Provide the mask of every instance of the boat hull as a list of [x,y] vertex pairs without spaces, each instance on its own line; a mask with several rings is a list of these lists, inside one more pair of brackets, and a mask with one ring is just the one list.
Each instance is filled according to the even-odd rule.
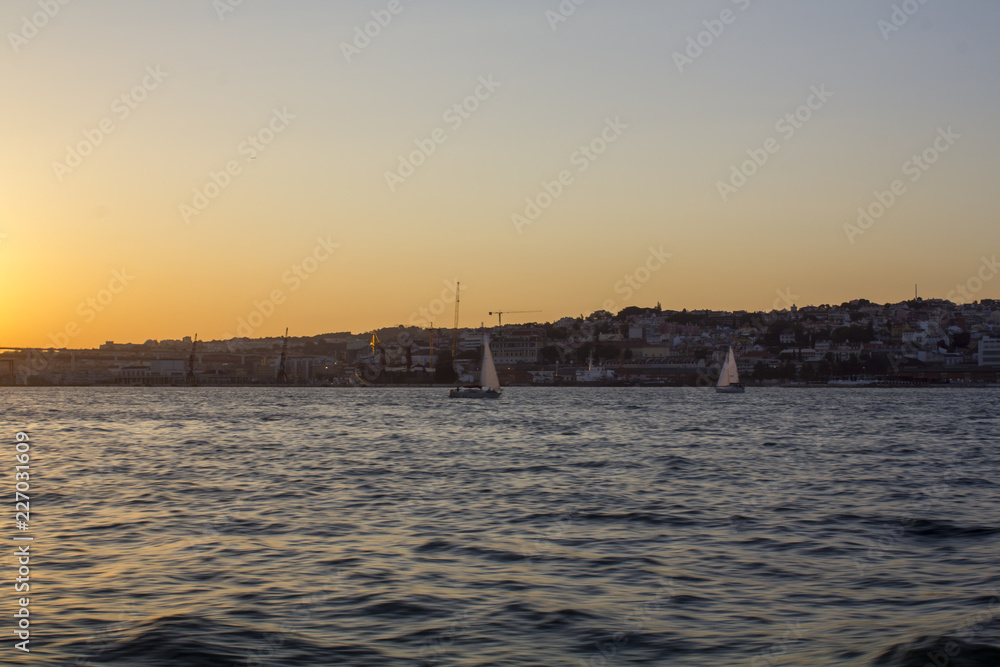
[[497,399],[501,397],[501,393],[489,390],[473,389],[452,389],[449,394],[449,398],[478,399]]
[[716,387],[716,393],[730,393],[734,394],[739,393],[745,393],[745,388],[741,385],[732,385],[724,387]]

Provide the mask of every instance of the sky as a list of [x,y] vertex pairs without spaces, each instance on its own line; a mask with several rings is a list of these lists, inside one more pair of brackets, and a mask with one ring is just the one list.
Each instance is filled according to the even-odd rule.
[[160,3],[119,0],[8,0],[0,6],[0,81],[4,102],[0,107],[0,347],[90,347],[103,343],[198,337],[309,335],[403,325],[452,326],[455,281],[461,281],[461,326],[496,321],[489,311],[540,311],[505,316],[504,322],[544,321],[630,306],[759,310],[863,298],[890,303],[919,295],[963,300],[999,297],[996,159],[1000,153],[999,4],[985,0],[770,0],[508,0],[488,3],[451,0],[176,0]]

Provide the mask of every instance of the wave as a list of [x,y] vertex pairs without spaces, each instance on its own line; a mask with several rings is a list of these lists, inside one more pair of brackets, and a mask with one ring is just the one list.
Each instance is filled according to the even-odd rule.
[[303,655],[316,655],[321,648],[298,639],[289,631],[263,632],[219,622],[203,616],[173,615],[147,621],[111,637],[103,643],[67,647],[67,652],[88,663],[130,665],[142,665],[146,667],[172,667],[180,664],[189,667],[244,667],[251,664],[298,664]]
[[957,525],[947,521],[930,519],[917,519],[910,525],[906,527],[906,534],[918,537],[932,539],[979,538],[1000,534],[1000,527],[994,526],[966,525]]
[[937,667],[994,667],[1000,664],[1000,618],[994,617],[982,624],[968,625],[950,634],[923,636],[913,641],[895,645],[884,652],[872,662],[873,667],[925,667],[929,665]]

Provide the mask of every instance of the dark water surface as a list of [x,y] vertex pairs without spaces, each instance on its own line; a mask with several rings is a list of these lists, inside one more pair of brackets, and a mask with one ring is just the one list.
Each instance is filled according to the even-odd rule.
[[[720,396],[707,389],[509,389],[501,401],[448,401],[445,389],[6,389],[2,390],[6,483],[12,486],[14,433],[26,429],[31,437],[31,657],[25,661],[13,648],[13,622],[6,611],[0,662],[54,665],[779,665],[1000,665],[1000,547],[1000,392],[993,390],[750,389],[743,396]],[[13,508],[12,488],[9,527],[4,534],[4,610],[13,608]]]

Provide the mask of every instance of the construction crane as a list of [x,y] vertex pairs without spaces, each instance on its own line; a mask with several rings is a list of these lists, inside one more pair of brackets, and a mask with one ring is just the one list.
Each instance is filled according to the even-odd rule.
[[369,345],[371,349],[371,356],[376,359],[381,358],[384,366],[385,349],[382,345],[382,342],[374,330],[372,333],[372,339]]
[[285,384],[288,382],[288,378],[286,370],[287,346],[288,342],[288,329],[286,326],[282,347],[277,373],[276,380],[278,384]]
[[498,316],[498,326],[502,326],[502,316],[505,314],[515,314],[536,313],[543,312],[539,310],[531,310],[529,311],[492,311],[489,313],[491,316],[495,314]]
[[194,372],[195,357],[195,353],[197,342],[197,334],[195,334],[188,363],[186,378],[186,383],[192,386],[197,386],[197,379]]
[[454,327],[452,341],[452,358],[454,359],[457,354],[458,341],[459,319],[460,291],[460,283],[456,281],[455,309]]

